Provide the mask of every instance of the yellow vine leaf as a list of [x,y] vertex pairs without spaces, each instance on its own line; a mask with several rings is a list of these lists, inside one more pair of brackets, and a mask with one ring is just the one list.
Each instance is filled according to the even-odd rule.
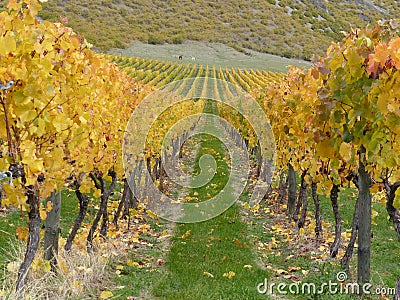
[[19,206],[25,207],[26,205],[26,198],[24,189],[20,186],[12,186],[9,184],[4,184],[2,187],[6,195],[6,199],[4,201],[3,199],[3,204],[11,204],[18,207]]
[[352,148],[350,143],[348,143],[342,142],[339,149],[339,153],[342,158],[346,161],[349,161],[351,158],[352,152]]
[[183,239],[187,238],[190,234],[191,232],[191,230],[187,230],[181,237]]
[[231,271],[225,273],[224,272],[223,277],[230,279],[232,279],[236,274],[235,272]]
[[52,210],[53,206],[53,202],[49,201],[47,201],[46,206],[46,212],[50,212]]
[[101,190],[100,189],[96,189],[94,193],[93,194],[94,197],[96,198],[100,198],[101,196]]
[[373,184],[370,188],[370,190],[369,188],[371,194],[374,194],[378,192],[380,187],[380,185],[378,184]]
[[13,32],[9,31],[4,37],[0,37],[0,55],[6,56],[7,55],[10,53],[14,52],[16,49],[16,43],[15,39],[13,35]]
[[400,209],[400,189],[397,189],[395,193],[395,197],[394,201],[393,206],[398,209],[399,207]]
[[158,216],[150,210],[146,210],[146,214],[151,218],[156,219],[158,218]]
[[18,226],[16,230],[16,234],[18,238],[18,240],[26,241],[25,240],[27,239],[28,235],[28,229],[24,227],[20,226]]
[[85,194],[90,192],[91,190],[91,186],[88,184],[82,184],[79,188],[80,192],[85,193]]
[[40,258],[35,258],[33,262],[32,263],[32,269],[37,272],[40,273],[46,273],[50,272],[51,268],[50,263],[50,261]]
[[110,291],[102,291],[100,294],[99,298],[102,299],[108,299],[113,297],[114,296],[112,292]]
[[140,266],[139,265],[139,263],[137,262],[135,262],[130,259],[129,258],[126,262],[127,266],[134,267]]
[[45,220],[47,218],[47,214],[46,210],[42,207],[41,207],[39,212],[40,214],[40,218],[41,220]]
[[326,139],[321,142],[317,144],[316,149],[317,149],[317,153],[322,157],[327,158],[334,158],[335,156],[335,148],[331,146],[330,142],[331,141]]

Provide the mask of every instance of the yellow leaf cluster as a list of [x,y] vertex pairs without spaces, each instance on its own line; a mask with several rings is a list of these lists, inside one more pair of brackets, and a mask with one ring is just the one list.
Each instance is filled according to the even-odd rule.
[[223,276],[224,277],[229,279],[233,279],[231,278],[235,277],[236,273],[232,271],[231,271],[224,273]]

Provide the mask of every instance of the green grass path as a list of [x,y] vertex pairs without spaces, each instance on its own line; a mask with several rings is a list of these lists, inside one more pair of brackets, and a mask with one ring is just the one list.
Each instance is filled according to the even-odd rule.
[[[256,288],[258,283],[262,281],[267,275],[265,270],[258,269],[254,262],[255,255],[247,235],[247,225],[241,221],[240,205],[235,204],[216,218],[199,223],[178,224],[172,239],[172,245],[166,258],[165,268],[167,272],[158,283],[153,286],[153,294],[156,298],[167,299],[266,299],[264,295],[259,295]],[[196,188],[191,194],[198,193],[197,198],[202,200],[208,198],[223,188],[229,176],[228,164],[224,158],[226,151],[220,141],[209,135],[202,135],[200,142],[200,148],[196,158],[194,173],[199,172],[198,161],[201,156],[207,153],[212,154],[216,159],[217,166],[214,178],[206,187]],[[204,111],[210,113],[216,113],[215,105],[208,101]],[[213,126],[209,124],[205,126]]]

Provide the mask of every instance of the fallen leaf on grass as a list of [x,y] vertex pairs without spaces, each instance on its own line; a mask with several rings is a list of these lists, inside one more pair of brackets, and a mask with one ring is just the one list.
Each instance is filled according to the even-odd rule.
[[223,274],[223,277],[225,277],[229,279],[232,279],[236,274],[235,272],[231,271],[228,272]]
[[185,232],[181,237],[183,239],[187,238],[190,234],[191,232],[191,230],[189,230]]
[[296,271],[302,269],[300,267],[296,266],[290,266],[288,269],[289,273],[290,272]]
[[27,239],[28,235],[28,228],[26,228],[22,226],[18,226],[16,230],[16,234],[18,238],[18,240],[25,241]]
[[252,269],[252,265],[244,265],[244,268],[247,269]]
[[158,219],[159,217],[159,216],[152,212],[153,211],[147,210],[146,212],[149,217],[153,219]]
[[102,291],[100,294],[100,299],[108,299],[112,297],[113,297],[113,293],[110,291]]
[[206,277],[214,278],[214,275],[208,272],[204,271],[203,274],[204,275],[208,276]]
[[268,269],[270,269],[270,270],[274,268],[270,265],[269,265],[264,266]]
[[127,265],[131,267],[134,267],[139,266],[139,263],[131,260],[132,259],[128,259],[126,262]]
[[294,275],[290,274],[288,275],[287,275],[282,276],[286,279],[294,281],[301,281],[299,278]]
[[326,240],[328,243],[333,243],[335,238],[333,237],[331,237]]
[[172,235],[168,234],[167,230],[164,230],[158,238],[161,239],[166,238],[171,236]]

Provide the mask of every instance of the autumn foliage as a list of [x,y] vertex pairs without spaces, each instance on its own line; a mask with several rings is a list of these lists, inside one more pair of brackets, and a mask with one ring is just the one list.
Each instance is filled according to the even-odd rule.
[[[133,111],[143,95],[133,89],[133,80],[103,56],[93,51],[85,39],[60,23],[42,22],[36,17],[41,8],[39,1],[34,0],[16,1],[9,1],[7,12],[0,13],[0,166],[0,172],[10,170],[14,177],[11,183],[2,185],[6,195],[1,204],[14,206],[28,212],[30,219],[28,245],[35,254],[39,241],[38,225],[52,208],[45,209],[41,200],[71,185],[80,196],[93,192],[94,197],[101,198],[101,208],[90,231],[93,236],[102,217],[102,235],[107,235],[107,200],[115,186],[115,180],[123,178],[122,143],[126,126]],[[265,89],[265,97],[259,98],[275,134],[277,166],[282,170],[289,164],[301,175],[302,186],[316,186],[315,191],[329,195],[335,190],[336,201],[339,187],[359,177],[358,186],[364,215],[358,227],[368,233],[371,215],[370,194],[400,180],[400,145],[398,136],[400,132],[400,21],[393,20],[348,33],[341,42],[332,44],[324,57],[315,58],[313,67],[306,71],[292,67],[284,79],[276,81]],[[191,113],[201,111],[200,104],[184,103],[173,111],[166,111],[154,125],[149,134],[147,157],[160,158],[160,141],[168,128],[165,124],[170,124]],[[234,81],[250,91],[253,85],[265,88],[259,76],[238,70],[231,72],[213,69],[213,76]],[[222,114],[239,128],[252,147],[257,145],[256,137],[243,118],[230,110],[221,108]],[[149,76],[148,81],[157,84],[165,83],[172,78],[157,74]],[[400,208],[400,193],[390,203],[396,208]],[[20,276],[22,286],[26,276],[23,267]],[[105,179],[108,175],[112,184],[108,189]],[[232,279],[236,273],[230,272],[223,276]],[[196,74],[200,77],[204,69],[200,68]],[[307,205],[302,201],[298,207]]]
[[[12,205],[29,212],[30,219],[28,244],[35,252],[38,245],[38,220],[46,218],[46,214],[41,199],[48,197],[55,191],[60,191],[78,177],[80,192],[87,193],[96,188],[90,175],[93,171],[99,179],[111,172],[120,178],[124,177],[121,159],[121,142],[128,119],[139,100],[138,93],[134,93],[132,79],[103,57],[91,50],[91,45],[82,37],[63,25],[46,21],[42,22],[36,17],[41,8],[39,1],[31,1],[9,1],[8,12],[0,13],[0,82],[2,86],[0,97],[0,171],[10,170],[14,178],[10,183],[3,186],[6,196],[2,204]],[[25,274],[21,271],[20,277],[24,279]]]
[[[284,82],[270,87],[263,104],[272,125],[277,143],[277,165],[284,170],[289,163],[302,177],[302,189],[308,185],[318,186],[317,191],[331,197],[337,228],[336,236],[340,238],[340,217],[338,213],[337,195],[340,187],[353,181],[359,192],[353,224],[354,247],[355,235],[358,229],[358,279],[362,282],[369,281],[369,264],[371,229],[371,195],[385,188],[387,192],[387,208],[391,219],[395,220],[396,209],[400,207],[400,197],[396,191],[400,177],[400,146],[398,137],[400,125],[399,95],[400,87],[400,53],[399,20],[391,20],[361,29],[356,29],[347,34],[340,43],[334,43],[328,48],[325,57],[315,57],[313,67],[306,71],[295,68],[291,68]],[[297,222],[299,208],[308,202],[300,201],[300,196],[295,209],[290,213]],[[394,221],[394,226],[398,232],[399,225]],[[299,221],[298,226],[303,226]]]

